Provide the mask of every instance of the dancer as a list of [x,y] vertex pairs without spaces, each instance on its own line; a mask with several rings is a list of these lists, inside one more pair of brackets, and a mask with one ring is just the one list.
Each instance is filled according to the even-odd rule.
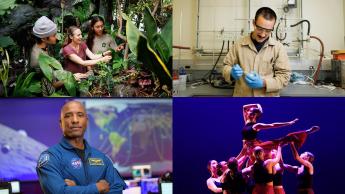
[[293,166],[286,164],[284,164],[284,169],[285,169],[296,174],[297,174],[297,188],[298,194],[314,194],[313,187],[313,177],[314,171],[313,162],[315,158],[313,154],[309,152],[305,152],[303,153],[299,156],[295,145],[294,142],[291,142],[291,148],[294,158],[302,165],[300,166]]
[[223,191],[222,188],[222,184],[220,180],[221,179],[220,175],[217,174],[217,170],[218,162],[215,160],[210,160],[208,163],[207,168],[211,175],[211,177],[207,179],[207,186],[210,191],[215,194],[224,192]]
[[276,148],[277,144],[281,141],[269,141],[263,142],[257,139],[258,132],[261,130],[265,130],[266,129],[282,127],[291,125],[298,121],[298,119],[297,118],[291,121],[287,122],[277,122],[269,124],[261,123],[257,123],[258,119],[262,116],[263,112],[262,108],[260,104],[249,104],[243,106],[243,115],[245,123],[245,125],[242,131],[243,148],[238,156],[236,157],[237,159],[241,157],[246,154],[246,155],[251,156],[249,162],[247,166],[250,166],[254,161],[255,160],[252,155],[253,149],[255,146],[259,146],[266,150],[267,152],[271,150],[272,148]]
[[235,157],[231,157],[228,161],[227,165],[228,169],[224,176],[222,180],[221,180],[223,184],[224,194],[241,194],[245,192],[245,186],[246,188],[245,180],[243,176],[242,172],[240,169],[244,162],[247,156],[243,156],[238,162]]
[[269,124],[261,123],[257,123],[258,119],[262,116],[263,112],[260,104],[249,104],[243,106],[243,116],[245,121],[245,125],[243,129],[242,128],[242,133],[243,145],[247,145],[242,148],[240,154],[235,158],[239,158],[246,154],[246,155],[251,156],[247,166],[250,166],[255,160],[252,155],[254,146],[259,146],[263,148],[267,154],[273,149],[276,149],[278,144],[282,143],[283,144],[294,141],[299,149],[304,143],[308,135],[320,129],[318,126],[314,126],[307,130],[304,130],[291,133],[282,138],[269,141],[262,141],[257,139],[258,131],[262,130],[287,126],[291,125],[297,122],[298,120],[297,118],[291,121],[287,122],[277,122]]
[[[277,194],[285,194],[285,191],[282,183],[282,179],[284,170],[282,156],[279,161],[280,162],[276,164],[273,169],[273,179],[274,193]],[[270,153],[270,158],[274,159],[275,158],[277,154],[277,150],[276,149],[272,149]]]
[[274,194],[273,183],[273,171],[274,167],[279,161],[281,157],[281,147],[279,144],[277,151],[276,157],[272,159],[269,159],[265,160],[264,157],[264,150],[262,147],[258,146],[254,147],[255,162],[253,166],[252,167],[253,176],[255,181],[255,186],[253,192],[253,194]]

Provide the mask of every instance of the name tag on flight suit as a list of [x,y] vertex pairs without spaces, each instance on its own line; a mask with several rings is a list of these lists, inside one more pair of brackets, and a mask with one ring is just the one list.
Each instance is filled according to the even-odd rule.
[[104,163],[102,159],[98,158],[91,158],[87,159],[89,160],[89,165],[99,166],[104,165]]

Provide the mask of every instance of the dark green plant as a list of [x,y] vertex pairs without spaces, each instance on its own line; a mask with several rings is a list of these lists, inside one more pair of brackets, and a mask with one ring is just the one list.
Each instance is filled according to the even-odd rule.
[[3,61],[0,61],[1,64],[0,69],[0,78],[2,82],[4,90],[4,96],[7,97],[7,92],[8,76],[10,66],[9,62],[10,64],[9,56],[7,51],[0,47],[0,52],[1,50],[2,54],[1,58],[4,57],[6,58],[1,60]]
[[6,14],[7,12],[8,14],[8,11],[16,7],[17,5],[15,4],[15,0],[1,0],[0,3],[0,16],[2,16]]
[[160,84],[166,85],[171,89],[172,78],[171,74],[172,68],[172,62],[171,58],[172,54],[172,23],[170,18],[168,22],[161,30],[159,33],[155,20],[151,14],[150,10],[147,7],[144,14],[144,23],[145,35],[137,28],[125,14],[123,14],[123,18],[127,20],[126,27],[126,32],[128,44],[131,51],[136,54],[138,60],[142,62],[144,67],[145,67],[151,70],[159,80]]
[[41,92],[41,86],[40,81],[34,79],[34,77],[36,73],[34,72],[30,72],[30,73],[26,75],[26,73],[24,72],[20,74],[16,80],[15,85],[15,87],[12,95],[16,97],[31,97],[39,95]]
[[70,96],[76,96],[76,82],[74,77],[72,73],[68,71],[63,70],[62,66],[59,61],[58,61],[54,58],[42,53],[42,54],[39,55],[39,60],[38,58],[40,68],[42,71],[44,75],[50,82],[51,82],[55,81],[53,79],[54,77],[58,80],[63,82],[65,87],[67,91]]
[[77,1],[73,4],[74,8],[73,12],[72,12],[74,16],[78,18],[81,23],[87,21],[92,13],[91,6],[90,8],[91,2],[90,0],[84,0],[82,1]]

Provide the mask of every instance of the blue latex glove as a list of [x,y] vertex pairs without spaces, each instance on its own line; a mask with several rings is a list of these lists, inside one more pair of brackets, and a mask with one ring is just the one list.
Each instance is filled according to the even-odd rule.
[[241,67],[240,68],[239,64],[236,64],[232,67],[231,72],[231,76],[236,80],[237,80],[243,75],[243,71]]
[[250,73],[245,76],[245,80],[249,87],[252,88],[256,89],[261,88],[265,87],[264,86],[264,83],[262,78],[255,72],[252,72]]

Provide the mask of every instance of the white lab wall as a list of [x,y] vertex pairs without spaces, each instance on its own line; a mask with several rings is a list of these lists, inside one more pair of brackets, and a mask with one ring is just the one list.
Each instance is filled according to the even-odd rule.
[[[174,65],[178,59],[185,60],[194,67],[210,65],[215,61],[216,56],[210,57],[205,57],[195,54],[195,49],[215,50],[219,52],[224,34],[220,36],[220,31],[238,31],[252,29],[252,25],[243,19],[253,19],[256,11],[259,7],[268,6],[275,10],[279,18],[283,14],[282,5],[287,0],[200,0],[200,5],[198,5],[198,0],[174,0],[173,33],[173,44],[176,45],[192,47],[193,51],[174,49]],[[310,21],[311,25],[311,35],[317,36],[324,42],[325,48],[325,53],[328,58],[324,60],[323,69],[328,69],[330,65],[330,51],[337,49],[345,49],[345,0],[330,0],[326,1],[322,0],[298,0],[298,8],[291,9],[286,15],[287,18],[295,18],[295,21],[292,20],[288,21],[288,25],[296,23],[301,17]],[[303,58],[295,58],[291,60],[292,69],[309,69],[309,65],[317,65],[320,45],[316,40],[310,40],[312,42],[304,44]],[[300,35],[299,28],[288,28],[288,42],[293,37]],[[229,34],[225,37],[238,39],[237,35]],[[305,35],[307,28],[303,24],[303,30]],[[197,22],[198,12],[199,7],[199,27]],[[207,33],[213,34],[208,36],[201,36]],[[199,36],[196,35],[199,28]]]
[[[196,38],[196,30],[197,12],[197,0],[174,0],[173,3],[173,46],[182,46],[195,48]],[[187,50],[173,49],[173,56],[174,62],[178,63],[178,59],[188,59],[192,60],[194,57],[191,50]]]

